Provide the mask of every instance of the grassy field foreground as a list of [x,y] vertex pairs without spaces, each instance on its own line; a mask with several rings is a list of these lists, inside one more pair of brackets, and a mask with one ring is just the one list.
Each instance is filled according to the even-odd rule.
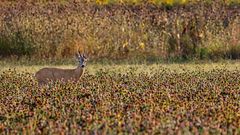
[[[238,63],[226,64],[163,64],[141,65],[111,65],[89,64],[86,72],[81,80],[77,83],[71,83],[63,84],[59,82],[45,87],[39,88],[31,73],[33,73],[43,66],[18,66],[1,64],[0,77],[0,133],[4,133],[45,134],[75,134],[79,133],[86,134],[102,134],[133,133],[170,134],[181,133],[186,134],[191,133],[195,134],[198,133],[203,134],[207,133],[214,134],[240,134],[240,67]],[[68,68],[74,66],[62,66],[61,67]],[[8,70],[10,67],[15,69]]]

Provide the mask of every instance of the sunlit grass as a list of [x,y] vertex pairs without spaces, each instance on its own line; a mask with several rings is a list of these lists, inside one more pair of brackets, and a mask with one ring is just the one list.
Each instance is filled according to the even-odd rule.
[[[178,5],[183,4],[187,4],[197,2],[199,2],[199,0],[93,0],[98,4],[102,5],[111,4],[139,4],[146,3],[146,2],[158,5],[163,4],[172,5],[176,4]],[[226,5],[227,4],[236,3],[240,3],[240,1],[238,0],[225,0]],[[214,3],[214,0],[200,0],[208,3]]]
[[[86,68],[86,71],[91,74],[94,74],[101,69],[102,69],[113,72],[123,73],[126,71],[131,70],[137,73],[143,72],[147,73],[151,73],[153,70],[157,72],[157,70],[164,68],[164,69],[168,69],[174,71],[180,72],[189,71],[207,71],[215,69],[237,70],[240,70],[240,62],[238,61],[224,61],[222,62],[214,62],[216,63],[209,62],[195,63],[191,62],[187,63],[168,63],[163,63],[153,64],[155,63],[147,64],[149,63],[142,64],[138,64],[118,63],[105,63],[107,64],[101,63],[89,63]],[[56,67],[66,69],[73,68],[77,68],[77,63],[76,65],[67,63],[67,64],[54,64],[32,65],[24,65],[13,63],[7,63],[4,61],[0,61],[0,72],[5,71],[3,70],[13,69],[19,72],[27,72],[34,73],[40,69],[44,67]]]

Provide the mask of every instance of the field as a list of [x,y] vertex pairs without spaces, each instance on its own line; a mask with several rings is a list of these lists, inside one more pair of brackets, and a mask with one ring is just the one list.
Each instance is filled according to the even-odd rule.
[[[240,0],[234,0],[57,0],[37,0],[0,0],[0,134],[111,134],[207,134],[221,134],[240,135],[240,18]],[[61,81],[51,82],[44,86],[39,86],[34,75],[39,69],[47,66],[70,69],[76,67],[74,57],[78,51],[86,54],[89,59],[84,76],[77,82],[71,82],[65,83]]]
[[[175,134],[179,133],[186,134],[207,134],[240,134],[240,67],[239,62],[234,62],[195,64],[131,64],[110,65],[98,64],[89,64],[84,75],[81,80],[77,83],[70,82],[66,84],[59,82],[52,83],[47,86],[39,87],[32,74],[43,66],[18,66],[1,62],[0,79],[0,132],[5,134],[9,133],[14,134],[18,133],[29,134],[107,134]],[[73,68],[73,65],[59,67],[66,68]]]

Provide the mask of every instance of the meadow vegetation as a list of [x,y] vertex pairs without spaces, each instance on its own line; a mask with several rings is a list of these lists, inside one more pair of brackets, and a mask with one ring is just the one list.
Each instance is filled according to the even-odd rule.
[[39,87],[32,73],[41,67],[26,67],[27,71],[21,71],[21,67],[14,69],[5,69],[0,71],[0,133],[9,134],[23,133],[24,134],[117,134],[121,133],[134,134],[138,133],[143,134],[175,134],[179,133],[186,134],[192,133],[193,134],[240,134],[240,113],[239,109],[240,105],[240,72],[239,65],[224,64],[188,65],[181,64],[177,65],[116,65],[108,66],[90,65],[83,77],[78,83],[69,82],[64,84],[60,81],[56,82],[52,82],[47,86]]
[[111,59],[134,59],[139,58],[155,60],[155,59],[170,60],[223,59],[238,59],[240,56],[240,23],[239,12],[240,14],[239,2],[233,0],[225,1],[218,0],[198,1],[172,0],[155,0],[149,1],[145,0],[122,1],[118,0],[76,1],[70,1],[64,0],[60,2],[54,2],[38,1],[40,2],[22,1],[6,1],[0,2],[0,57],[5,58],[13,57],[15,58],[24,57],[28,59],[45,59],[54,58],[59,59],[71,57],[77,49],[84,50],[90,55],[92,59],[100,59],[104,58]]
[[[35,1],[30,0],[24,1],[8,1],[2,0],[0,6],[0,134],[240,134],[240,61],[223,61],[219,63],[211,63],[211,60],[228,59],[240,59],[240,4],[238,0],[205,0],[201,1],[185,0],[75,0],[47,1],[43,0]],[[48,66],[63,68],[75,68],[74,62],[74,56],[77,50],[84,51],[90,57],[90,61],[82,78],[76,83],[72,82],[64,83],[60,81],[53,82],[49,81],[48,85],[38,86],[34,73],[41,68]],[[171,61],[192,60],[187,64],[165,62]]]

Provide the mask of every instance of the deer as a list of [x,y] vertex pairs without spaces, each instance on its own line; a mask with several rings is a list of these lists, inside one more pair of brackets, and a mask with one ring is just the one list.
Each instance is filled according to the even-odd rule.
[[76,55],[77,61],[78,59],[79,65],[74,69],[69,69],[51,68],[47,67],[43,68],[36,72],[35,76],[39,85],[45,85],[49,83],[49,81],[55,81],[60,80],[64,82],[65,83],[69,81],[77,82],[82,76],[84,72],[86,65],[87,59],[85,55],[84,54],[82,55],[78,50],[78,53]]

